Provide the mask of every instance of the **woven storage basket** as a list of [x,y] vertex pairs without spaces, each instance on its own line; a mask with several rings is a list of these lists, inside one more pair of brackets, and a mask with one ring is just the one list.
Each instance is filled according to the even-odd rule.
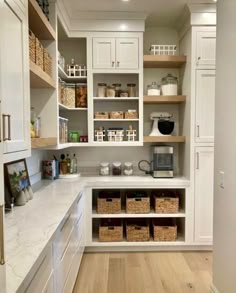
[[154,197],[154,205],[155,213],[178,213],[179,209],[179,199],[178,195],[176,191],[166,190],[159,190],[152,193],[152,194]]
[[119,190],[118,192],[111,191],[113,192],[104,191],[102,192],[100,192],[98,197],[97,200],[97,213],[102,214],[114,214],[121,213],[121,198]]
[[140,213],[149,213],[150,211],[150,198],[147,194],[146,192],[141,192],[143,191],[137,192],[127,191],[126,194],[126,212],[129,213],[137,214]]
[[29,53],[30,59],[34,64],[36,61],[36,38],[34,34],[30,29],[29,31]]
[[170,218],[165,218],[167,219],[154,219],[152,224],[153,226],[153,235],[154,241],[176,241],[177,237],[177,226],[175,220]]
[[44,64],[44,71],[50,76],[52,76],[52,58],[49,54],[47,50],[47,49],[44,48],[44,57],[43,55],[44,60],[43,58]]
[[102,219],[100,224],[99,227],[99,241],[104,242],[118,242],[123,240],[123,227],[122,223],[120,219]]
[[107,112],[95,112],[95,117],[94,115],[95,119],[109,119],[109,113]]
[[35,63],[44,70],[44,61],[43,63],[44,57],[43,58],[44,53],[44,49],[42,45],[38,39],[37,37],[36,40],[36,61]]
[[150,237],[150,229],[148,220],[144,219],[128,219],[126,225],[126,233],[127,241],[149,241]]
[[70,108],[75,108],[75,87],[69,86],[71,87],[67,86],[64,89],[64,105]]
[[125,119],[137,119],[138,117],[138,113],[136,112],[125,112]]
[[123,119],[124,117],[124,113],[121,111],[113,111],[111,112],[110,113],[110,119]]

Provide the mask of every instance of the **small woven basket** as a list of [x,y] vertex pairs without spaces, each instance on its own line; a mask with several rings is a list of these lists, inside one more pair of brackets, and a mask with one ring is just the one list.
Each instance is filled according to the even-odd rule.
[[127,241],[149,241],[150,237],[150,229],[149,225],[148,220],[138,219],[134,219],[132,220],[127,220],[126,227],[126,233]]
[[43,71],[44,69],[44,49],[38,38],[36,38],[36,62],[35,62]]
[[123,240],[123,227],[122,223],[120,219],[102,219],[100,224],[99,227],[99,241],[104,242],[118,242]]
[[158,191],[154,191],[152,194],[154,198],[154,205],[155,213],[178,213],[179,209],[179,197],[177,192],[176,191],[166,190],[156,190]]
[[47,49],[44,48],[44,70],[48,75],[52,77],[52,58],[49,54],[47,50]]
[[34,64],[36,61],[36,38],[34,34],[30,29],[29,31],[29,53],[30,59]]
[[130,191],[126,192],[126,212],[129,213],[137,214],[142,213],[149,213],[150,211],[150,198],[144,190],[144,192],[140,191],[141,192],[135,192]]
[[121,213],[121,199],[120,192],[111,192],[103,191],[101,192],[100,192],[98,197],[97,200],[97,213],[102,214],[116,214]]
[[168,218],[164,218],[162,219],[154,219],[152,223],[153,229],[153,235],[154,241],[176,241],[177,237],[177,227],[175,219]]

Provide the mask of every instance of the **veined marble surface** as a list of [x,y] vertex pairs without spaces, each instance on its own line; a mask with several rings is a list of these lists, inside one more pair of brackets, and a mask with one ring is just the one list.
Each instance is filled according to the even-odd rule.
[[80,191],[85,187],[111,187],[124,188],[129,186],[133,188],[137,187],[146,188],[150,188],[159,187],[163,188],[170,187],[188,187],[190,183],[186,178],[160,179],[155,179],[150,176],[95,176],[88,176],[75,179],[63,179],[50,182],[46,181],[40,189],[36,192],[33,199],[24,206],[14,208],[14,211],[6,215],[5,224],[6,260],[6,293],[23,292],[26,286],[24,282],[25,278],[29,278],[31,269],[36,262],[42,252],[52,238],[58,227],[63,220],[69,210],[76,199]]

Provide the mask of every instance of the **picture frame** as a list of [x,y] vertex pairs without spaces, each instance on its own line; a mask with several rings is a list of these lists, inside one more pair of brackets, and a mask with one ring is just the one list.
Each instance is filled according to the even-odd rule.
[[26,162],[25,158],[20,160],[15,161],[8,163],[7,162],[4,166],[5,179],[5,183],[8,189],[10,196],[16,199],[19,193],[23,190],[30,186],[31,186]]

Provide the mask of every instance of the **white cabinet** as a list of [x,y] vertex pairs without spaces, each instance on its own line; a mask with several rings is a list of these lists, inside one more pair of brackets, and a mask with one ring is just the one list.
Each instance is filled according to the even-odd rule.
[[93,38],[93,68],[96,69],[139,69],[139,49],[138,38],[103,38],[97,37],[99,38]]
[[195,242],[204,243],[212,243],[213,237],[213,189],[214,167],[214,147],[197,147],[195,150],[195,158],[196,162],[195,167],[195,217],[194,221],[195,225],[194,234],[194,238]]
[[197,68],[215,68],[216,50],[216,32],[214,31],[199,31],[198,33],[197,31],[196,56],[196,64]]
[[12,153],[29,150],[30,148],[30,138],[29,123],[30,119],[29,90],[28,44],[27,14],[24,13],[14,1],[7,0],[9,1],[0,0],[0,70],[1,74],[0,85],[1,111],[1,137],[3,141],[3,150],[4,154]]
[[215,114],[214,116],[215,108],[215,70],[196,70],[196,101],[195,124],[196,128],[195,133],[195,141],[200,143],[205,143],[214,142],[214,124]]

